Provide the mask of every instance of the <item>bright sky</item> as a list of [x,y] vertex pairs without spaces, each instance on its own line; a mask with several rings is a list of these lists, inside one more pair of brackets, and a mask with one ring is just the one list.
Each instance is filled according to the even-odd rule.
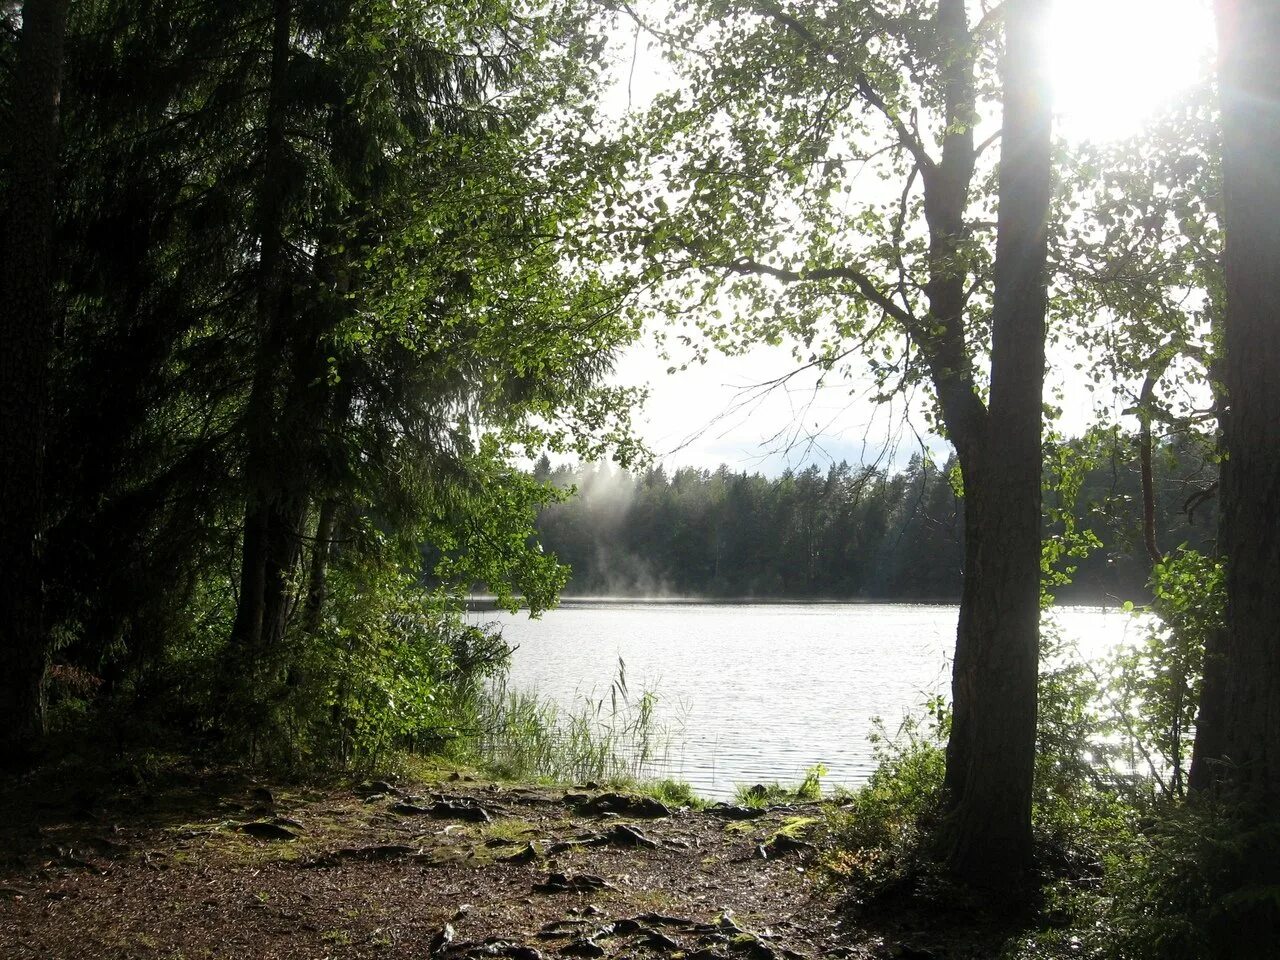
[[[905,404],[879,410],[865,399],[866,384],[835,384],[814,392],[812,379],[752,400],[752,388],[792,369],[788,350],[763,348],[741,358],[714,357],[705,365],[667,376],[668,362],[658,358],[652,343],[641,343],[624,357],[615,376],[620,382],[649,385],[651,400],[636,422],[652,449],[668,466],[714,467],[723,461],[735,468],[772,473],[813,462],[823,466],[845,459],[854,464],[878,460],[887,451],[899,467],[924,442],[943,457],[947,445],[926,435],[918,401],[909,423],[903,419]],[[1053,66],[1059,133],[1072,140],[1110,141],[1140,132],[1144,122],[1203,75],[1213,51],[1214,30],[1210,0],[1057,0],[1052,28]],[[1063,427],[1068,433],[1082,430],[1092,418],[1091,397],[1056,378],[1065,393]],[[631,93],[641,102],[662,68],[656,55],[641,44]],[[617,93],[625,110],[626,80]],[[1071,364],[1050,358],[1051,365],[1068,369]]]

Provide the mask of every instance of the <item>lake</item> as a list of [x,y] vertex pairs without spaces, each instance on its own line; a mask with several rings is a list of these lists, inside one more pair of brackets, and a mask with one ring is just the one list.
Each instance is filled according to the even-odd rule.
[[[506,640],[515,647],[509,685],[533,690],[573,710],[589,699],[607,698],[621,657],[633,698],[644,688],[657,692],[659,721],[670,731],[669,755],[656,773],[689,781],[700,794],[714,798],[731,797],[736,784],[800,781],[807,768],[821,762],[827,769],[826,785],[858,786],[875,768],[870,737],[877,717],[893,732],[905,714],[917,711],[931,694],[947,691],[958,609],[947,605],[850,603],[776,604],[571,600],[536,621],[502,612],[474,613],[475,620],[500,623]],[[1086,656],[1097,656],[1138,631],[1131,616],[1121,610],[1072,607],[1055,611],[1065,636],[1076,640]]]

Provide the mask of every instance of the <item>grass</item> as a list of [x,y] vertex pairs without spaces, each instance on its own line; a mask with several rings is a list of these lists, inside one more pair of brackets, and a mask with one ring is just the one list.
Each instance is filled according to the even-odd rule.
[[819,764],[808,769],[802,781],[797,786],[789,787],[776,781],[769,784],[744,785],[739,783],[735,788],[735,804],[758,809],[794,802],[810,802],[820,800],[822,796],[821,779],[828,772],[823,765]]
[[628,777],[608,779],[603,785],[610,789],[653,798],[673,808],[688,807],[694,809],[703,809],[710,802],[695,793],[693,787],[686,781],[664,778],[638,780]]
[[633,692],[628,685],[625,663],[620,657],[618,670],[605,697],[585,696],[574,711],[534,692],[509,689],[504,679],[497,682],[479,702],[474,726],[481,732],[460,742],[457,759],[473,764],[501,780],[563,784],[595,782],[612,784],[657,798],[676,806],[695,805],[699,802],[687,784],[653,775],[668,758],[674,733],[658,720],[658,696],[651,688]]
[[[501,840],[512,846],[522,845],[532,838],[540,835],[539,829],[527,821],[516,818],[508,818],[495,820],[483,826],[480,832],[481,841]],[[506,853],[511,851],[502,851]]]

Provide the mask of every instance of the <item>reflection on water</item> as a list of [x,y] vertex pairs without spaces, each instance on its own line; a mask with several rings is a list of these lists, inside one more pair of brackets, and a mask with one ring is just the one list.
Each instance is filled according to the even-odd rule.
[[[510,681],[512,688],[532,688],[572,709],[586,697],[606,697],[620,657],[625,661],[631,690],[657,689],[659,718],[673,733],[670,754],[660,774],[688,780],[700,794],[718,798],[731,796],[735,784],[765,781],[799,782],[808,767],[820,762],[828,769],[827,785],[858,786],[874,769],[869,735],[878,716],[892,730],[932,694],[946,691],[957,616],[956,606],[904,604],[719,604],[675,602],[568,601],[538,621],[498,612],[476,613],[475,619],[500,623],[507,641],[516,646]],[[1065,637],[1076,640],[1087,656],[1107,650],[1134,629],[1130,616],[1116,609],[1066,608],[1057,613]]]

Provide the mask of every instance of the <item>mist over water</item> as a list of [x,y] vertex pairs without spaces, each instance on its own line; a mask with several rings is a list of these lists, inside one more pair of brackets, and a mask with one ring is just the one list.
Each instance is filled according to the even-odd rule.
[[[947,605],[859,603],[708,603],[702,602],[569,600],[539,621],[499,612],[477,613],[475,619],[499,623],[508,642],[515,646],[510,681],[512,688],[533,689],[573,711],[587,698],[607,700],[620,656],[626,663],[628,685],[635,697],[646,687],[657,692],[659,723],[668,727],[670,750],[653,774],[688,780],[701,795],[722,799],[732,796],[735,785],[770,781],[799,782],[806,769],[819,762],[829,770],[824,784],[855,787],[865,782],[875,767],[870,735],[879,716],[892,734],[907,713],[917,713],[928,696],[948,689],[958,609]],[[1063,608],[1057,612],[1062,632],[1091,657],[1100,655],[1136,631],[1133,618],[1118,609]]]

